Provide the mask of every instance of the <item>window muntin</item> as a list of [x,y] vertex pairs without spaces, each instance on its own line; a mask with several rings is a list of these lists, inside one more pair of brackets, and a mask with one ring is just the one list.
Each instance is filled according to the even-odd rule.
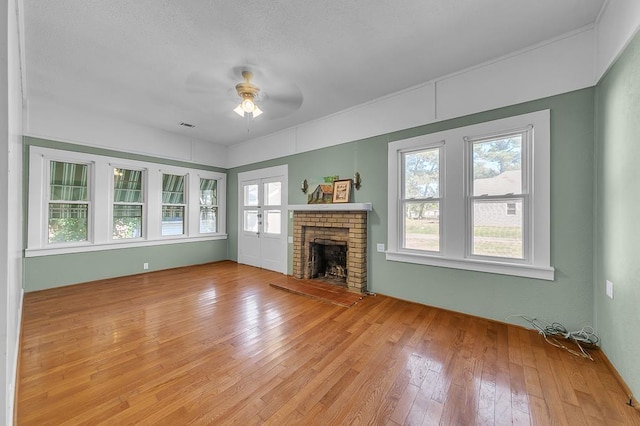
[[[480,139],[466,138],[467,146],[471,157],[469,173],[472,181],[467,201],[470,226],[467,230],[469,241],[469,256],[489,257],[510,260],[528,260],[527,243],[527,234],[528,218],[525,214],[528,210],[528,199],[527,186],[529,168],[526,164],[529,132],[529,128],[521,131],[493,136],[485,136]],[[509,205],[519,206],[512,215],[508,215]]]
[[402,212],[401,248],[409,250],[415,250],[431,252],[440,252],[440,232],[441,176],[441,167],[442,147],[435,147],[426,149],[401,153],[401,180],[402,184],[399,210]]
[[138,238],[142,237],[144,197],[143,188],[143,171],[114,167],[113,172],[113,206],[112,239],[125,239]]
[[185,232],[185,214],[186,210],[185,195],[185,176],[163,173],[162,178],[162,217],[161,236],[168,236],[183,235]]
[[49,164],[49,185],[48,216],[48,243],[65,243],[89,241],[89,216],[90,212],[89,193],[89,179],[90,165],[51,160]]
[[200,205],[199,228],[199,233],[213,233],[217,232],[218,203],[217,186],[217,179],[210,179],[200,178]]

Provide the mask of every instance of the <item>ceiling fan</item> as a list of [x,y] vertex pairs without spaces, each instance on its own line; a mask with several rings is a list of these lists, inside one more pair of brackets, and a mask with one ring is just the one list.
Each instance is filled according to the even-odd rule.
[[[207,106],[209,112],[213,111],[217,114],[222,115],[226,112],[231,113],[232,110],[244,118],[246,110],[242,108],[243,103],[251,111],[249,101],[264,114],[262,119],[266,118],[272,120],[284,118],[299,110],[303,103],[303,96],[301,90],[294,82],[286,78],[286,73],[252,65],[240,65],[227,68],[225,64],[215,64],[207,69],[195,71],[189,74],[186,80],[187,90],[202,97]],[[255,118],[260,114],[254,109],[248,119]],[[253,83],[254,79],[258,84]]]
[[264,112],[255,104],[256,99],[259,95],[260,89],[255,85],[251,81],[253,74],[252,72],[246,70],[242,71],[243,82],[236,84],[235,88],[237,93],[241,98],[241,102],[233,111],[242,117],[256,118]]

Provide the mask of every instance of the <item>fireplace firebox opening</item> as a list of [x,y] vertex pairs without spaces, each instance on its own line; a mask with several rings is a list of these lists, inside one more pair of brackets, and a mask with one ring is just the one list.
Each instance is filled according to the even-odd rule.
[[319,279],[326,282],[339,285],[346,287],[348,274],[347,259],[348,250],[346,242],[321,239],[317,239],[309,243],[309,258],[307,263],[309,270],[308,272],[311,279]]

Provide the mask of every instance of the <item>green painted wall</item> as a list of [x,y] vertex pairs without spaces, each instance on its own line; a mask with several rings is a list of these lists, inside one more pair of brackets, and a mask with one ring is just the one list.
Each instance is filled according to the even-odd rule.
[[[594,286],[596,323],[605,353],[633,391],[636,397],[640,396],[640,331],[640,209],[640,34],[635,36],[621,56],[598,84],[596,91],[597,163],[596,210],[596,277]],[[605,296],[605,282],[608,278],[614,285],[614,299]]]
[[[140,273],[144,272],[142,268],[143,263],[149,263],[149,271],[199,264],[227,259],[227,240],[180,243],[153,246],[49,256],[24,258],[23,285],[26,292],[103,279]],[[179,161],[127,153],[29,137],[24,138],[24,181],[25,219],[24,240],[26,244],[28,208],[28,149],[32,145],[78,152],[166,164],[222,172],[226,171],[223,169]]]
[[226,241],[213,241],[184,243],[135,248],[128,248],[90,252],[36,257],[24,259],[24,287],[26,292],[34,291],[109,278],[143,273],[143,263],[148,262],[150,271],[207,263],[227,259]]
[[[303,204],[307,200],[298,187],[304,178],[338,175],[347,178],[359,171],[363,180],[361,190],[353,192],[355,202],[372,202],[374,211],[369,214],[368,271],[368,284],[371,291],[417,302],[504,321],[509,315],[524,314],[562,323],[569,327],[580,327],[593,324],[593,237],[594,89],[590,88],[544,99],[432,124],[327,148],[229,170],[229,202],[228,225],[230,259],[237,259],[237,172],[284,164],[289,165],[289,204]],[[386,261],[384,254],[375,251],[376,243],[387,243],[387,147],[391,141],[535,111],[551,109],[551,178],[552,264],[556,269],[556,280],[552,282],[539,280]],[[291,271],[291,246],[288,267]],[[512,317],[509,322],[522,323]]]

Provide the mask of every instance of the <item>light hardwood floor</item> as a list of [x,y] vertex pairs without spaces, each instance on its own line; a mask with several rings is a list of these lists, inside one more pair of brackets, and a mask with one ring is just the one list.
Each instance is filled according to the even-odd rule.
[[196,424],[384,424],[496,425],[501,424],[640,425],[640,412],[626,404],[626,394],[596,350],[593,361],[579,358],[545,343],[537,333],[509,325],[381,296],[369,296],[350,309],[332,305],[272,288],[269,283],[283,275],[226,261],[25,294],[19,375],[17,418],[19,425],[136,424],[171,425]]

